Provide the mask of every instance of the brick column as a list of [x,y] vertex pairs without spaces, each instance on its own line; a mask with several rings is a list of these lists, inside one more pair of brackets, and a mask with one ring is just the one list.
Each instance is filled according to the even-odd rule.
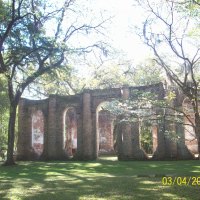
[[164,124],[159,124],[161,125],[157,125],[157,146],[156,150],[153,155],[152,159],[157,160],[164,159],[165,157],[165,150],[166,152],[165,145],[165,138],[164,134],[163,129]]
[[18,110],[18,133],[17,152],[17,159],[20,160],[28,160],[33,158],[31,156],[32,150],[31,142],[32,138],[32,111],[26,103],[26,100],[24,99],[20,99]]
[[114,129],[114,133],[116,137],[116,143],[115,150],[117,150],[118,161],[119,160],[123,160],[123,145],[122,134],[122,130],[121,132],[122,128],[122,123],[119,122],[117,118],[117,122]]
[[56,147],[56,133],[57,121],[56,112],[57,108],[56,101],[56,97],[50,96],[49,99],[48,117],[48,126],[47,145],[47,151],[48,156],[46,156],[50,159],[54,159],[57,158]]
[[133,139],[132,135],[131,124],[128,122],[122,122],[122,130],[121,128],[122,136],[122,141],[123,155],[124,159],[129,159],[133,158],[133,145],[132,143]]
[[[190,160],[194,159],[194,155],[190,152],[185,144],[185,138],[184,125],[182,124],[178,124],[177,122],[176,127],[176,131],[179,137],[178,141],[177,142],[177,158],[183,160]],[[184,120],[182,117],[182,122],[184,122]]]
[[174,123],[172,124],[167,124],[169,123],[165,124],[168,126],[168,130],[170,135],[169,137],[165,137],[165,147],[166,145],[165,149],[166,147],[165,154],[165,158],[172,159],[176,159],[177,157],[177,142],[173,140],[173,136],[176,136],[176,128]]
[[132,123],[128,122],[122,122],[117,124],[116,132],[117,134],[117,143],[118,159],[121,160],[145,160],[147,159],[147,155],[146,154],[140,147],[139,128],[139,123],[137,122]]
[[82,155],[82,159],[88,160],[93,159],[94,159],[95,150],[94,147],[95,140],[95,136],[96,135],[92,134],[92,120],[91,103],[91,96],[89,92],[85,92],[84,94],[83,92],[83,117],[82,138],[83,150]]
[[146,160],[148,157],[144,150],[142,148],[141,150],[140,137],[140,126],[139,122],[132,122],[131,130],[132,132],[132,136],[133,134],[132,138],[133,154],[133,158],[137,160]]

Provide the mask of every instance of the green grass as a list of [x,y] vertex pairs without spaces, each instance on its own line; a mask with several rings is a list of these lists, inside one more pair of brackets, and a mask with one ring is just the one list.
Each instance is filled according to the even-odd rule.
[[18,165],[10,167],[0,167],[0,199],[4,199],[19,200],[17,199],[52,200],[102,200],[107,199],[111,200],[115,199],[119,200],[126,199],[124,200],[145,199],[192,199],[190,200],[200,199],[200,178],[199,178],[199,182],[196,182],[196,186],[188,185],[184,185],[180,186],[176,184],[169,186],[162,185],[162,176],[185,177],[200,177],[200,165],[200,161],[138,161],[120,162],[113,159],[108,159],[104,158],[97,161],[89,162],[78,162],[78,161],[62,162],[57,161],[51,162],[18,162]]

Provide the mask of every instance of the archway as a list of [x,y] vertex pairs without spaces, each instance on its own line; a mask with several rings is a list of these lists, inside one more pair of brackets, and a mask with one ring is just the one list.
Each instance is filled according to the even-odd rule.
[[155,151],[156,151],[158,143],[157,135],[158,133],[158,129],[156,124],[149,121],[142,121],[140,124],[140,143],[141,147],[145,152],[147,154],[148,158],[152,158]]
[[115,117],[111,114],[111,112],[103,108],[109,102],[103,102],[99,104],[96,110],[96,124],[97,142],[97,146],[98,156],[105,155],[116,155],[114,147],[115,142],[114,131],[114,121]]
[[44,147],[44,117],[42,111],[38,110],[32,114],[32,135],[31,146],[33,151],[39,156],[43,153]]
[[140,142],[141,146],[145,152],[149,155],[152,155],[153,153],[153,144],[152,133],[151,124],[147,122],[141,122],[140,127]]
[[77,151],[77,117],[75,108],[71,107],[72,108],[68,108],[64,111],[63,124],[63,148],[66,153],[68,157],[74,157]]

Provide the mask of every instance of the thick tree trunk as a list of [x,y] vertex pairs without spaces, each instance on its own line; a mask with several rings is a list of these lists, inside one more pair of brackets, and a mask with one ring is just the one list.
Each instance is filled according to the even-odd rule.
[[8,144],[7,155],[7,159],[5,163],[3,164],[6,165],[14,165],[15,163],[13,155],[14,151],[14,147],[15,133],[15,125],[16,117],[17,103],[14,103],[10,105],[9,121],[8,128]]
[[[198,150],[199,154],[200,155],[200,117],[199,113],[195,113],[195,133],[197,138],[198,144]],[[200,157],[200,156],[199,156],[199,159]]]

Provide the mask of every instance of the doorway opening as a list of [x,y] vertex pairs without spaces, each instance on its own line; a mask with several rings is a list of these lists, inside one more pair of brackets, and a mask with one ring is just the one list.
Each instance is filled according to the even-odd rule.
[[65,110],[64,115],[64,122],[63,139],[63,147],[68,157],[73,158],[75,155],[77,151],[77,117],[75,108],[69,108]]
[[147,154],[148,158],[152,158],[155,151],[156,151],[158,143],[157,141],[157,137],[158,129],[156,125],[151,123],[151,122],[146,121],[142,121],[140,125],[140,143],[141,147],[145,152]]
[[96,113],[97,118],[96,119],[96,125],[97,131],[96,129],[97,135],[97,146],[98,156],[110,156],[108,157],[116,156],[115,147],[114,149],[115,144],[114,129],[114,122],[115,118],[111,112],[103,108],[109,103],[107,102],[102,102],[97,108]]

